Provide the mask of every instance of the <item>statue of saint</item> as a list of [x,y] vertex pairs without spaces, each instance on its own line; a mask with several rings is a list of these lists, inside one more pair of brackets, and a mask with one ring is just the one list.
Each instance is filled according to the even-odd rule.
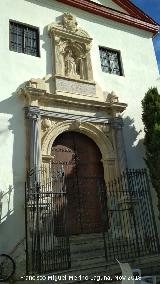
[[65,72],[66,76],[74,77],[78,77],[79,75],[77,73],[76,67],[77,67],[75,59],[73,55],[72,50],[69,50],[65,58]]

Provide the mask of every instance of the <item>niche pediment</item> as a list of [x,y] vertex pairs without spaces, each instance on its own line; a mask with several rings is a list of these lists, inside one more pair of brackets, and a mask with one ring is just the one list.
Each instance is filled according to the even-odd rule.
[[65,92],[65,91],[73,93],[78,90],[79,93],[85,92],[85,88],[87,94],[94,96],[96,95],[96,88],[95,83],[93,80],[92,64],[91,63],[90,52],[92,40],[87,32],[82,29],[78,26],[77,20],[75,16],[69,13],[64,13],[61,17],[60,21],[56,23],[51,23],[48,27],[48,33],[51,38],[52,43],[53,63],[53,75],[55,82],[55,91],[61,93]]
[[92,40],[87,32],[78,26],[78,23],[76,18],[75,15],[74,15],[70,13],[65,13],[61,16],[61,20],[55,23],[56,22],[51,23],[48,27],[48,31],[50,36],[51,36],[54,34],[64,35],[67,36],[71,37],[73,36],[77,38],[79,37],[84,38],[90,43]]

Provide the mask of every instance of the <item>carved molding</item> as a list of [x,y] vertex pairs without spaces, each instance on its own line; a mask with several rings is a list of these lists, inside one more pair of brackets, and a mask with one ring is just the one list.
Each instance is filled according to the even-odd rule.
[[65,107],[67,106],[71,109],[75,109],[76,108],[81,109],[83,110],[85,106],[85,109],[94,110],[99,111],[97,110],[109,112],[107,113],[109,114],[113,114],[113,110],[115,115],[122,112],[126,109],[127,105],[127,104],[119,102],[110,104],[112,103],[105,101],[101,101],[96,98],[91,98],[83,96],[83,99],[80,95],[79,97],[68,96],[68,92],[66,95],[56,94],[54,94],[50,93],[45,90],[40,90],[32,87],[28,87],[28,82],[19,92],[19,96],[25,98],[25,105],[27,106],[40,107],[47,104],[47,106],[52,107],[56,105],[57,106]]
[[55,125],[48,130],[43,139],[42,148],[42,155],[50,155],[52,145],[57,136],[66,131],[71,131],[71,129],[75,131],[79,131],[90,137],[97,144],[100,149],[101,153],[103,153],[105,157],[111,158],[115,158],[114,155],[114,151],[113,146],[109,139],[104,134],[100,129],[93,124],[88,122],[75,121],[69,121],[65,120],[63,121],[57,122]]

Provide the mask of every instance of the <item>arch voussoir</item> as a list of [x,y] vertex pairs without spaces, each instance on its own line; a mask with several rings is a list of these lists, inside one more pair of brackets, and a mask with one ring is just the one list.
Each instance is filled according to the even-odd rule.
[[73,131],[83,133],[94,141],[98,147],[101,153],[104,170],[104,176],[105,180],[107,180],[113,176],[116,169],[115,170],[116,160],[115,151],[113,146],[111,142],[104,132],[95,125],[89,122],[71,121],[62,121],[57,123],[49,129],[44,138],[42,142],[42,158],[47,156],[51,156],[51,152],[52,146],[55,140],[58,136],[64,132]]

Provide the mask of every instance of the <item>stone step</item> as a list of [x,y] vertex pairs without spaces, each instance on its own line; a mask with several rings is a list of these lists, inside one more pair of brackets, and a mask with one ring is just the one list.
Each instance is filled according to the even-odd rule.
[[90,244],[80,245],[73,245],[75,246],[70,245],[70,248],[71,254],[74,253],[72,254],[77,253],[83,253],[88,252],[89,254],[89,252],[101,250],[101,251],[104,250],[104,245],[98,243],[93,245],[91,242]]
[[105,253],[104,248],[102,249],[94,250],[87,252],[89,251],[83,252],[85,251],[80,252],[82,251],[78,252],[78,251],[74,253],[72,251],[71,256],[71,261],[73,262],[77,260],[78,258],[78,260],[82,260],[82,261],[89,258],[95,258],[104,257],[105,255]]
[[88,234],[74,235],[70,236],[70,242],[75,243],[79,242],[78,243],[86,242],[87,240],[89,241],[93,240],[91,241],[97,240],[102,238],[103,240],[103,234],[101,233],[96,233],[92,234]]
[[85,269],[91,269],[89,270],[95,269],[98,267],[105,267],[106,264],[104,246],[104,242],[102,236],[100,239],[99,234],[92,234],[94,235],[89,235],[73,236],[70,240],[71,260],[71,264],[72,268],[75,268],[83,270],[83,274]]
[[[85,267],[90,268],[91,266],[91,269],[93,265],[94,267],[99,266],[105,266],[106,264],[106,260],[104,256],[92,257],[91,258],[89,254],[88,257],[84,259],[84,258],[82,259],[78,258],[73,261],[72,259],[71,262],[71,269],[73,270],[82,269],[80,270],[87,268]],[[54,262],[53,265],[50,261],[50,266],[49,265],[48,268],[49,271],[49,266],[50,267],[50,268],[55,267]],[[59,261],[59,267],[57,262],[57,268],[60,267],[61,263]]]
[[104,265],[104,266],[106,265],[106,261],[105,257],[101,256],[99,257],[89,257],[85,259],[80,259],[73,262],[72,261],[72,266],[70,267],[74,268],[78,268],[78,266],[81,270],[84,267],[86,267],[94,265],[94,266],[97,265]]

